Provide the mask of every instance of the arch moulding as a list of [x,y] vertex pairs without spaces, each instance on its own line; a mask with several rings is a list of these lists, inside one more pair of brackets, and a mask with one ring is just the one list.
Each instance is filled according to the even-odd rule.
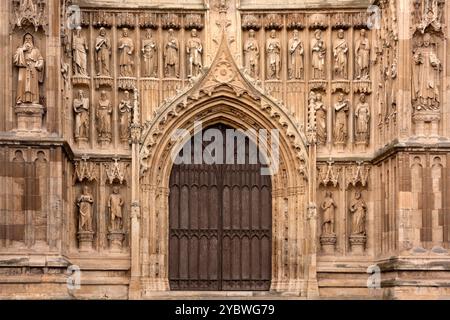
[[168,272],[168,216],[169,180],[172,167],[172,154],[183,145],[173,139],[176,130],[183,129],[192,133],[197,130],[194,126],[200,122],[203,128],[219,122],[244,131],[254,129],[279,130],[279,167],[272,175],[272,269],[271,292],[305,296],[317,295],[317,285],[315,263],[316,215],[310,183],[314,183],[311,173],[315,168],[314,150],[308,144],[303,130],[281,104],[263,92],[251,78],[238,68],[228,47],[228,41],[224,36],[211,66],[205,69],[201,75],[191,81],[190,85],[182,92],[159,107],[152,120],[145,124],[139,144],[134,150],[135,157],[133,175],[135,190],[132,218],[132,282],[130,286],[130,298],[150,297],[157,292],[169,291]]

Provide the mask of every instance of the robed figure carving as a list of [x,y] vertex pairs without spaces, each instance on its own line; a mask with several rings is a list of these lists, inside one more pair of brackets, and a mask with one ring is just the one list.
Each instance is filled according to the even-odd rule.
[[332,192],[328,191],[327,190],[325,197],[325,198],[321,206],[322,212],[323,210],[322,231],[322,236],[327,236],[334,235],[334,231],[335,211],[336,207],[337,207],[332,197]]
[[195,77],[199,75],[201,71],[202,67],[202,59],[203,47],[200,39],[198,36],[196,29],[191,29],[191,36],[187,42],[186,52],[188,56],[188,77]]
[[281,44],[280,40],[276,36],[276,30],[271,30],[270,34],[270,38],[267,40],[266,45],[267,63],[267,67],[268,79],[280,79],[281,61]]
[[355,113],[356,140],[357,143],[363,143],[368,144],[370,136],[370,125],[369,127],[370,119],[370,110],[369,105],[366,101],[366,97],[365,94],[360,94],[360,101],[356,108]]
[[354,200],[352,200],[350,207],[350,211],[352,215],[351,224],[351,235],[360,235],[365,236],[366,232],[365,227],[365,223],[367,208],[367,204],[362,198],[361,192],[356,191]]
[[157,77],[157,62],[158,58],[157,53],[158,47],[156,42],[153,38],[151,29],[147,29],[146,34],[146,38],[142,42],[142,50],[144,61],[144,77]]
[[77,98],[75,98],[73,103],[73,107],[75,114],[75,133],[74,135],[76,140],[87,140],[89,136],[89,98],[85,97],[83,91],[79,89]]
[[322,38],[322,34],[321,30],[316,30],[314,33],[315,37],[312,42],[311,49],[312,47],[312,66],[313,70],[312,79],[325,79],[325,67],[326,49],[326,45]]
[[125,91],[124,93],[124,97],[121,101],[119,105],[120,121],[120,139],[123,141],[128,141],[130,134],[131,114],[133,107],[130,97],[129,91]]
[[318,93],[316,94],[312,91],[310,94],[309,104],[310,102],[310,108],[313,108],[315,114],[316,130],[317,144],[322,145],[326,145],[327,135],[327,111],[325,106],[322,100],[322,94]]
[[77,200],[77,204],[79,213],[79,223],[78,228],[79,232],[92,232],[92,219],[93,205],[94,201],[88,186],[83,186],[83,192]]
[[164,51],[164,73],[166,77],[173,77],[178,78],[180,77],[179,68],[179,51],[180,49],[178,41],[174,35],[174,30],[169,28],[168,33],[168,39],[165,46]]
[[87,68],[87,58],[88,44],[86,38],[82,35],[80,26],[76,31],[73,38],[72,43],[73,56],[74,68],[74,74],[79,76],[88,77]]
[[255,30],[249,30],[249,37],[246,41],[244,45],[244,58],[245,68],[248,74],[253,78],[257,78],[259,74],[259,46],[257,41],[255,38]]
[[106,29],[102,27],[99,32],[99,34],[96,39],[95,48],[96,52],[97,72],[97,76],[110,76],[110,65],[111,45],[110,41],[106,34]]
[[113,192],[110,196],[108,201],[108,205],[110,216],[110,231],[120,231],[123,229],[123,225],[122,221],[123,217],[122,208],[124,204],[122,197],[121,198],[119,187],[115,186],[114,185]]
[[44,59],[39,50],[34,44],[34,39],[32,35],[28,33],[24,35],[23,43],[16,51],[14,55],[14,63],[19,69],[18,75],[17,92],[16,103],[19,105],[24,103],[39,104],[40,100],[39,87],[39,83],[42,83],[44,79]]
[[430,33],[426,33],[423,37],[423,41],[422,46],[416,49],[414,53],[413,60],[415,64],[414,68],[413,87],[413,98],[416,110],[420,111],[423,110],[438,110],[440,105],[439,92],[440,75],[442,64],[432,46]]
[[366,34],[366,30],[362,29],[360,32],[360,38],[357,40],[355,48],[356,66],[356,80],[368,80],[370,76],[370,42]]
[[120,67],[119,72],[119,76],[124,77],[129,77],[133,76],[133,72],[134,58],[133,56],[134,52],[134,44],[133,40],[129,36],[127,28],[123,28],[122,33],[122,37],[119,39],[118,48],[120,52],[119,57],[119,65]]
[[299,34],[298,30],[293,30],[293,38],[289,40],[289,62],[288,71],[289,79],[303,79],[304,73],[304,47],[303,43],[299,38]]
[[348,101],[344,100],[344,94],[339,94],[337,103],[334,105],[335,113],[334,139],[335,144],[344,144],[347,142],[348,132],[348,126],[347,115],[349,111],[349,106]]
[[333,50],[334,58],[334,71],[336,79],[347,79],[348,75],[348,53],[349,49],[347,41],[345,39],[345,35],[343,30],[338,30],[338,38],[335,43]]
[[109,99],[108,99],[106,91],[102,91],[101,96],[99,100],[97,109],[96,113],[97,125],[97,131],[100,142],[111,142],[111,122],[112,106]]

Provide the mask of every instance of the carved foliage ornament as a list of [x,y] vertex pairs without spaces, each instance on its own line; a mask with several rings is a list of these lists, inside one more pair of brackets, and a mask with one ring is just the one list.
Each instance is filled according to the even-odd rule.
[[261,27],[261,25],[259,21],[259,17],[257,15],[251,14],[246,14],[242,16],[242,28],[245,30],[251,30],[249,29],[259,30]]
[[363,164],[363,162],[357,162],[356,165],[346,167],[346,186],[347,188],[351,186],[355,187],[359,184],[363,187],[367,187],[369,175],[370,167],[371,166]]
[[201,30],[204,26],[202,20],[202,16],[199,14],[188,14],[185,16],[184,23],[184,28],[188,30],[194,29]]
[[305,19],[304,15],[296,13],[292,13],[294,14],[289,14],[286,16],[287,20],[287,28],[290,29],[297,29],[301,30],[305,28]]
[[95,11],[93,17],[93,25],[96,27],[111,27],[113,22],[113,17],[112,13],[107,12],[103,11]]
[[41,25],[45,29],[48,23],[48,20],[45,13],[46,0],[13,0],[12,8],[13,12],[12,30],[16,27],[23,28],[29,26],[33,26],[36,32]]
[[116,180],[121,184],[126,180],[126,176],[127,168],[129,164],[124,162],[119,162],[119,159],[115,158],[113,162],[108,163],[104,163],[104,166],[106,170],[107,180],[110,184],[113,184]]
[[75,166],[74,177],[78,182],[82,182],[85,180],[89,181],[93,181],[98,179],[98,167],[96,163],[87,161],[88,159],[87,157],[83,157],[81,161],[75,161],[74,166]]
[[162,16],[162,25],[163,29],[180,29],[181,25],[180,21],[180,17],[176,14],[172,13],[169,13]]
[[121,12],[117,14],[116,19],[116,23],[118,27],[121,27],[134,28],[135,24],[135,15],[131,13],[127,12]]
[[335,161],[329,160],[327,165],[319,165],[318,168],[318,177],[319,185],[327,186],[330,184],[335,187],[337,187],[339,183],[339,179],[341,171],[341,168],[339,168],[333,165]]
[[269,14],[265,17],[265,21],[264,25],[265,29],[270,30],[275,29],[279,30],[283,28],[283,20],[281,15],[273,13],[274,14]]
[[139,26],[142,28],[148,28],[157,29],[158,27],[157,19],[157,15],[153,13],[145,12],[146,13],[141,13],[139,16]]

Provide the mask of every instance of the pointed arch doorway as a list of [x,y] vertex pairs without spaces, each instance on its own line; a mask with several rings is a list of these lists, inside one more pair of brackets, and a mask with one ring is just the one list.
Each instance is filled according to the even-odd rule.
[[[245,159],[238,160],[237,156],[239,148],[236,138],[234,144],[234,164],[206,164],[205,158],[200,164],[175,164],[171,172],[169,186],[169,282],[171,290],[238,291],[269,291],[271,282],[272,204],[272,193],[271,176],[261,174],[261,160],[256,165],[250,158],[251,150],[257,150],[251,139],[245,138]],[[231,144],[225,130],[232,130],[232,128],[223,124],[216,124],[205,129],[186,143],[191,145],[191,159],[194,160],[195,141],[203,141],[198,135],[203,136],[208,129],[218,130],[224,138],[222,142],[224,159],[226,154],[226,146]],[[211,142],[202,142],[202,154]]]

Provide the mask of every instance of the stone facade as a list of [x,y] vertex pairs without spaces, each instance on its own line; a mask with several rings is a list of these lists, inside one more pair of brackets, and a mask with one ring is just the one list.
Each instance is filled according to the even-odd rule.
[[[94,298],[149,299],[169,297],[233,297],[356,298],[420,299],[450,297],[450,110],[448,34],[450,3],[440,0],[310,1],[193,0],[189,1],[99,0],[11,0],[0,8],[0,43],[5,56],[0,61],[0,160],[0,257],[0,298]],[[179,128],[194,130],[194,121],[202,121],[205,126],[219,122],[240,129],[278,129],[280,133],[279,170],[272,177],[272,273],[269,292],[171,292],[169,284],[169,180],[171,173],[172,133]]]

